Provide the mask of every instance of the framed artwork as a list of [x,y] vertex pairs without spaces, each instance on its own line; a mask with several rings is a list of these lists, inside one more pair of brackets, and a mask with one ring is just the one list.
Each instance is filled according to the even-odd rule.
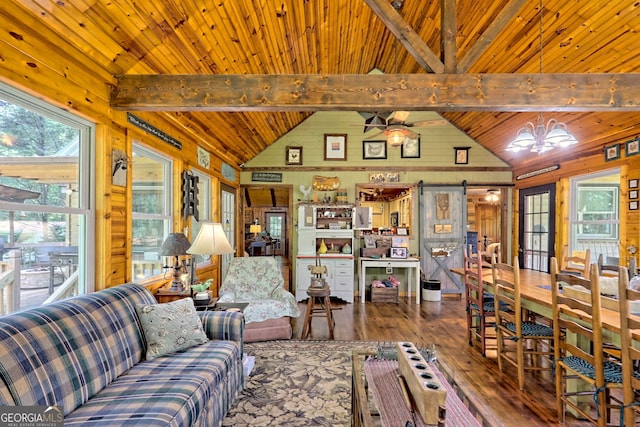
[[374,237],[370,235],[366,235],[368,236],[364,236],[365,249],[366,248],[375,248],[376,246],[376,241]]
[[625,150],[626,156],[630,156],[635,155],[640,153],[640,138],[635,138],[635,139],[627,141],[625,146]]
[[620,149],[619,144],[612,144],[614,145],[606,146],[605,149],[605,161],[610,161],[615,160],[620,158]]
[[638,188],[638,179],[630,179],[628,182],[628,187],[629,189],[633,189]]
[[406,137],[401,147],[401,158],[420,158],[420,136],[413,138]]
[[387,153],[386,140],[363,140],[363,159],[387,159]]
[[629,199],[638,199],[638,190],[630,190],[629,193]]
[[398,224],[399,218],[399,212],[395,211],[397,212],[392,212],[390,215],[390,224],[392,227],[396,227],[400,224]]
[[286,152],[285,165],[302,165],[302,151],[303,151],[302,147],[286,146]]
[[324,134],[324,160],[332,160],[347,161],[347,134]]
[[393,237],[392,238],[392,247],[403,248],[408,248],[408,237],[399,237],[395,236]]
[[403,236],[408,235],[408,228],[404,227],[397,227],[396,233],[397,235],[401,235]]
[[468,156],[469,148],[471,147],[454,147],[455,156],[454,160],[456,165],[457,164],[468,164]]
[[631,200],[633,201],[629,201],[629,210],[638,210],[638,200]]
[[401,259],[406,259],[408,255],[408,249],[404,247],[392,247],[390,253],[390,258]]

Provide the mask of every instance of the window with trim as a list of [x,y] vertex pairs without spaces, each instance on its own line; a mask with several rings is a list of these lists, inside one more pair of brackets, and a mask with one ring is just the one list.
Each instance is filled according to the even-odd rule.
[[619,247],[620,191],[620,179],[619,170],[596,173],[574,178],[571,184],[570,251],[584,252],[588,247],[591,251],[592,262],[596,260],[599,254],[611,257],[618,257]]
[[[193,242],[201,227],[202,223],[211,221],[211,178],[203,173],[196,170],[192,170],[193,174],[198,177],[198,208],[199,218],[198,222],[194,217],[190,217],[191,235],[191,241]],[[205,261],[203,257],[195,254],[192,258],[197,263],[201,263]]]
[[172,190],[172,161],[165,157],[145,147],[138,142],[134,142],[132,164],[132,276],[134,281],[162,273],[163,266],[159,251],[164,239],[171,230],[172,216],[172,206],[171,202]]
[[91,147],[95,145],[95,133],[93,124],[60,109],[0,83],[0,260],[8,262],[10,266],[18,265],[20,272],[9,285],[14,287],[14,292],[20,296],[19,301],[0,301],[0,314],[17,311],[68,297],[93,291],[94,264],[86,260],[94,260],[94,205],[91,174],[94,163]]

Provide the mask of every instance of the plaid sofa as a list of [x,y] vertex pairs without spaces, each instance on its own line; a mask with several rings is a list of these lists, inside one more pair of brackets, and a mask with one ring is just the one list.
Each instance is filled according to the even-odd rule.
[[136,304],[155,304],[155,297],[142,285],[126,284],[104,290],[0,317],[0,405],[62,406],[65,426],[116,426],[125,425],[154,426],[219,426],[232,403],[244,386],[242,361],[244,321],[241,313],[217,311],[198,312],[210,341],[187,350],[145,361],[145,341],[135,308]]

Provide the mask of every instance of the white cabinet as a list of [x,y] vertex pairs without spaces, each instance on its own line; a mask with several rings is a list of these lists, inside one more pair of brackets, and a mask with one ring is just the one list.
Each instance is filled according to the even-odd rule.
[[[331,296],[339,298],[350,303],[354,303],[354,258],[351,256],[321,256],[321,264],[327,267],[327,272],[325,279],[331,290]],[[296,260],[296,298],[298,302],[308,298],[306,290],[308,289],[311,277],[308,266],[316,264],[315,256],[298,256]]]
[[[311,277],[308,266],[316,264],[316,255],[322,243],[327,247],[327,253],[320,255],[321,263],[326,266],[328,271],[325,278],[331,290],[331,296],[339,298],[347,302],[353,303],[354,299],[354,234],[353,221],[355,209],[352,205],[329,205],[301,204],[298,208],[297,251],[296,266],[296,299],[300,301],[309,298],[306,291],[309,286]],[[367,217],[367,213],[361,212],[361,216]]]

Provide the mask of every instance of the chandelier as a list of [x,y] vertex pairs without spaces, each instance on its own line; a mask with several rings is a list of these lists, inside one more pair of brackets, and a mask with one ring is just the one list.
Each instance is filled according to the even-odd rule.
[[527,149],[532,152],[540,154],[558,147],[565,147],[578,143],[577,139],[570,133],[569,133],[565,124],[554,119],[550,119],[545,126],[542,114],[540,112],[536,126],[531,121],[518,131],[516,138],[510,143],[506,150],[516,152]]
[[[542,113],[539,113],[537,124],[527,122],[525,126],[519,130],[515,139],[509,143],[506,150],[516,152],[527,149],[532,152],[540,154],[558,147],[565,147],[578,143],[577,139],[570,133],[569,133],[565,124],[554,119],[551,119],[545,124]],[[542,0],[540,0],[539,8],[540,20],[539,36],[540,42],[540,48],[539,69],[541,75],[542,73],[543,32],[542,20],[543,22]]]

